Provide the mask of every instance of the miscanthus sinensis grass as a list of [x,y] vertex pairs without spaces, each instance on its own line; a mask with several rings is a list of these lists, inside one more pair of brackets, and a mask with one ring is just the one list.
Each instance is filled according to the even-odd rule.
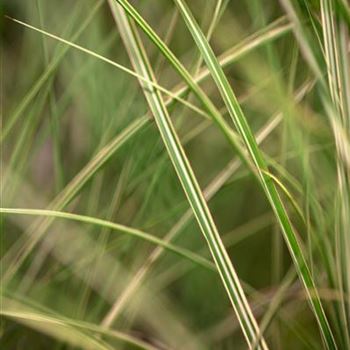
[[349,42],[350,8],[345,0],[257,1],[200,0],[138,1],[114,0],[62,1],[5,1],[1,8],[1,312],[1,341],[7,349],[25,346],[35,349],[247,349],[350,349],[350,237],[350,101]]

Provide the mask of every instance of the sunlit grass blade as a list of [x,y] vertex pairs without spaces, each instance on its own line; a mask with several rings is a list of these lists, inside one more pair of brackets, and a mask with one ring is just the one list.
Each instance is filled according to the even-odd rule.
[[[258,332],[259,332],[256,321],[251,311],[237,275],[234,269],[224,246],[195,176],[176,133],[161,96],[152,86],[144,85],[144,81],[140,81],[144,91],[146,99],[153,114],[163,141],[177,174],[187,198],[191,206],[195,216],[208,245],[229,297],[240,323],[248,345],[254,340]],[[115,6],[113,12],[119,26],[119,29],[129,54],[130,59],[136,71],[143,75],[149,80],[154,80],[153,72],[141,42],[135,29],[129,21],[123,9],[120,7]],[[259,348],[264,349],[268,348],[263,338],[259,344]]]
[[175,0],[187,26],[203,56],[215,82],[220,92],[233,121],[243,140],[256,167],[259,174],[261,183],[264,190],[276,215],[284,235],[286,243],[289,249],[299,275],[304,285],[309,296],[310,302],[324,339],[325,343],[329,349],[333,349],[337,348],[332,332],[319,297],[316,292],[316,295],[311,295],[309,290],[316,290],[315,284],[308,268],[298,240],[279,195],[272,181],[265,176],[264,172],[268,171],[266,163],[240,107],[229,83],[212,50],[189,9],[183,0]]

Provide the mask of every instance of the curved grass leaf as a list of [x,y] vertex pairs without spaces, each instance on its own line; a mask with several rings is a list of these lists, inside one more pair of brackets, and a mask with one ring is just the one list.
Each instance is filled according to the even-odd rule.
[[[136,73],[132,70],[124,66],[93,51],[83,47],[70,41],[48,32],[31,25],[22,21],[10,17],[6,17],[9,19],[27,28],[31,29],[65,44],[83,52],[91,56],[109,64],[126,73],[141,80],[148,80]],[[207,115],[201,110],[189,102],[183,99],[179,96],[159,85],[151,81],[147,81],[151,86],[155,88],[164,93],[173,99],[185,105],[185,106],[203,116],[207,117]],[[5,137],[7,133],[6,129],[6,132],[4,136]],[[12,124],[9,125],[12,126]]]
[[214,271],[216,270],[212,263],[198,255],[186,249],[181,248],[140,230],[106,220],[88,216],[69,213],[61,211],[35,209],[13,208],[0,208],[0,213],[7,214],[41,216],[66,219],[90,224],[120,232],[128,235],[133,236],[153,244],[160,246],[165,249],[183,257],[201,266]]

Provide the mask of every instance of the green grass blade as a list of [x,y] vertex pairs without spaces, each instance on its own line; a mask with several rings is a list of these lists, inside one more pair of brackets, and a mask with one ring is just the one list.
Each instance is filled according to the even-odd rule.
[[[250,308],[239,280],[224,246],[198,183],[173,126],[164,103],[160,94],[148,84],[146,87],[143,79],[140,82],[144,90],[145,95],[156,122],[163,141],[195,216],[208,245],[226,290],[240,323],[249,346],[253,342],[259,332],[257,323]],[[131,60],[135,70],[146,77],[146,80],[154,80],[153,72],[137,33],[130,23],[123,9],[120,7],[114,6],[114,15],[118,23],[120,32],[128,51]],[[264,349],[268,348],[263,338],[259,344],[259,348]]]
[[265,176],[264,172],[268,171],[265,161],[236,98],[230,85],[211,48],[186,4],[183,0],[175,0],[187,26],[203,56],[215,82],[220,92],[233,121],[243,140],[256,167],[259,174],[261,183],[279,222],[287,245],[291,254],[299,275],[305,287],[308,294],[311,305],[318,323],[326,345],[330,349],[336,349],[337,347],[329,324],[319,297],[317,294],[311,295],[309,290],[316,290],[314,282],[305,260],[303,253],[280,197],[272,181]]
[[214,271],[216,270],[212,263],[198,255],[186,249],[174,245],[140,230],[115,223],[110,221],[88,216],[64,212],[62,211],[35,209],[11,208],[0,208],[0,213],[7,214],[27,215],[36,216],[42,216],[54,218],[60,218],[90,224],[120,232],[128,235],[133,236],[153,244],[158,245],[165,249],[185,258],[201,266]]

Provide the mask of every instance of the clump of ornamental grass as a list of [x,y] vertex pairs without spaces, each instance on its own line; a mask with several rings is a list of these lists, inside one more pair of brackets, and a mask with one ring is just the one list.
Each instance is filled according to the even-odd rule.
[[346,1],[243,1],[157,1],[98,0],[82,2],[29,0],[4,3],[2,18],[1,239],[1,314],[2,340],[6,348],[28,347],[38,349],[232,349],[350,349],[350,237],[350,90],[349,41],[350,9]]

